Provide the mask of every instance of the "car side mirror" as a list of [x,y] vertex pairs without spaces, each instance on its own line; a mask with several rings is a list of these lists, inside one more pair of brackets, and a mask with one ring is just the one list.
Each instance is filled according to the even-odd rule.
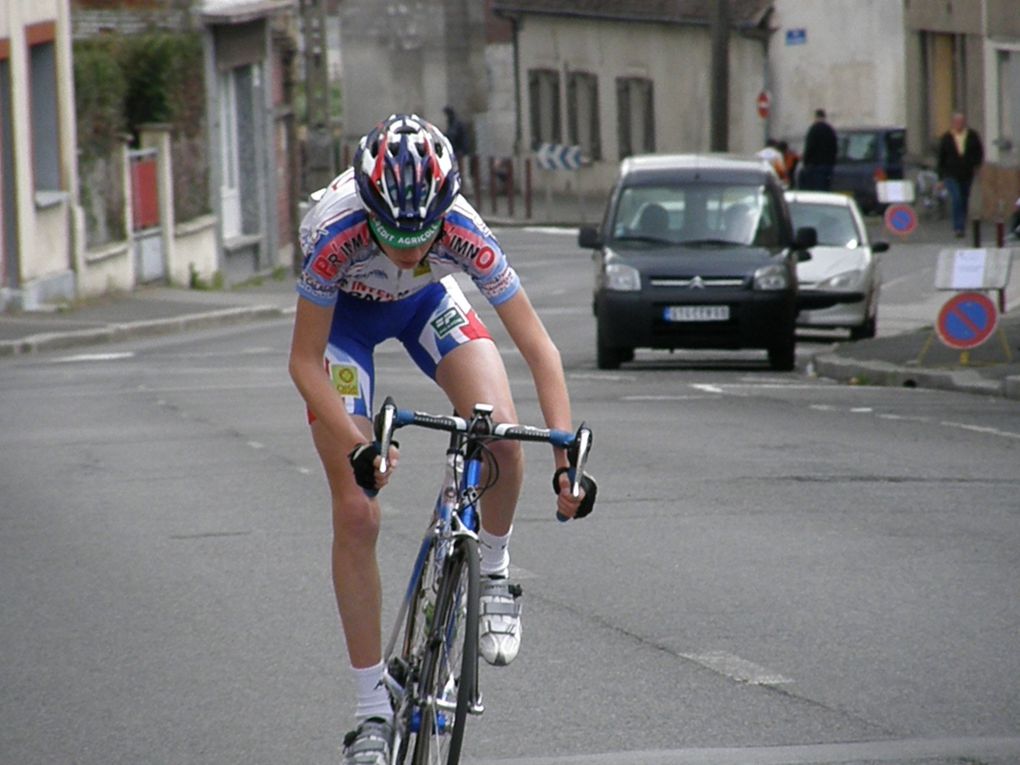
[[594,249],[601,247],[603,243],[601,237],[597,228],[593,226],[581,226],[579,230],[578,239],[579,246],[583,248]]
[[794,249],[807,250],[818,245],[817,230],[813,227],[801,227],[796,230],[794,241]]
[[883,241],[880,241],[871,243],[871,249],[873,253],[880,253],[888,251],[890,248],[890,243]]

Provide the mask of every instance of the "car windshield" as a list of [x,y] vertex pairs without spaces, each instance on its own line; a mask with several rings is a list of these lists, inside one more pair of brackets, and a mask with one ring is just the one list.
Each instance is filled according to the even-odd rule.
[[748,246],[777,247],[779,239],[778,221],[771,196],[761,185],[692,183],[685,185],[646,185],[626,187],[622,190],[611,229],[615,241],[642,242],[652,245],[673,244],[708,247],[738,244]]
[[812,227],[816,229],[819,245],[852,248],[857,248],[862,242],[849,207],[842,205],[813,204],[800,202],[790,202],[789,206],[794,228]]

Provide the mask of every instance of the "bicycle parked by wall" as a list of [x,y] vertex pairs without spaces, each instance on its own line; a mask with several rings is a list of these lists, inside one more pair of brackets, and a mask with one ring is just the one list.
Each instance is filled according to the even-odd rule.
[[[576,433],[492,421],[493,406],[477,404],[470,419],[400,409],[387,397],[374,423],[381,454],[387,456],[394,431],[409,425],[450,432],[445,470],[430,523],[422,540],[384,657],[387,663],[386,682],[394,704],[394,739],[391,750],[394,765],[458,765],[468,716],[482,714],[483,708],[478,682],[478,629],[480,589],[478,542],[479,500],[498,477],[488,444],[499,439],[544,442],[567,450],[571,467],[569,474],[573,495],[577,497],[585,477],[584,470],[592,443],[592,433],[583,423]],[[594,484],[584,483],[593,500]],[[386,472],[385,460],[379,470]]]

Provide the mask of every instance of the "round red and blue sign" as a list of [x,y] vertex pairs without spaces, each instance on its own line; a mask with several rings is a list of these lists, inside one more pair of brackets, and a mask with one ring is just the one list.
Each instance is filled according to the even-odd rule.
[[901,236],[908,236],[916,229],[918,222],[917,216],[912,206],[904,203],[897,203],[889,206],[886,210],[884,217],[884,221],[887,229],[892,233]]
[[961,350],[969,350],[982,344],[991,336],[997,326],[998,312],[994,302],[983,294],[975,292],[966,292],[953,296],[940,310],[936,324],[936,331],[941,341],[950,348]]

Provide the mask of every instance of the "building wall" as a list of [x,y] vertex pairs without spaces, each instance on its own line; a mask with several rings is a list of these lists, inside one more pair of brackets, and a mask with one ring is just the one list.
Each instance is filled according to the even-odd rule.
[[444,128],[443,107],[449,104],[467,121],[489,108],[485,77],[480,75],[486,71],[484,4],[474,0],[345,0],[341,5],[341,49],[343,61],[344,146],[349,155],[358,138],[370,130],[378,121],[395,112],[414,112]]
[[903,3],[882,0],[775,0],[773,20],[774,33],[769,46],[770,87],[773,107],[769,128],[774,137],[787,140],[794,146],[801,146],[816,107],[826,109],[830,121],[836,128],[881,125],[906,125],[908,108],[905,97],[906,65]]
[[[584,71],[597,75],[602,159],[584,170],[586,188],[608,189],[616,177],[621,154],[618,128],[616,78],[639,77],[654,81],[655,150],[659,153],[708,151],[711,143],[709,118],[711,41],[708,26],[672,25],[638,22],[619,23],[587,19],[527,16],[520,21],[518,35],[522,151],[531,150],[530,131],[531,120],[527,71],[535,67],[560,71],[560,112],[565,142],[567,113],[566,76],[569,71]],[[733,34],[729,41],[730,85],[729,108],[730,119],[729,146],[731,153],[752,153],[762,147],[764,131],[755,109],[755,100],[764,83],[765,47],[761,41]]]
[[[13,210],[4,208],[2,215],[3,224],[16,232],[17,240],[12,250],[3,250],[2,283],[0,287],[0,309],[8,304],[35,309],[40,303],[71,299],[74,295],[74,246],[77,238],[74,231],[77,181],[77,165],[68,0],[15,0],[0,6],[0,50],[6,59],[11,82],[12,135],[4,137],[13,145],[13,167],[3,167],[2,172],[13,176],[14,195]],[[55,146],[58,153],[56,183],[38,184],[33,155],[32,92],[45,94],[55,99]],[[48,37],[51,28],[56,82],[37,83],[31,79],[29,34]]]

